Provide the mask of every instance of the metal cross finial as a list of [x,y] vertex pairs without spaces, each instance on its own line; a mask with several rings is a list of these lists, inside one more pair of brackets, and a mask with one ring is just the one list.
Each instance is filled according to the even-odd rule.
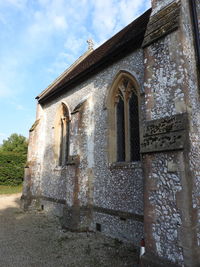
[[88,39],[87,41],[88,45],[88,50],[93,50],[94,44],[92,39]]

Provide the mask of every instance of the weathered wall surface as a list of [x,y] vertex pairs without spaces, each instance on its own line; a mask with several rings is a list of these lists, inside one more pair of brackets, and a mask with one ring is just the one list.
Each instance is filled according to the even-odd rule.
[[197,13],[198,19],[199,31],[200,33],[200,1],[196,1]]
[[165,7],[175,1],[176,0],[151,0],[152,4],[152,10],[153,8],[152,12],[152,16],[153,15],[158,12]]
[[[105,101],[110,87],[119,71],[124,70],[132,74],[136,78],[141,89],[141,96],[143,89],[143,49],[136,51],[128,56],[97,74],[65,94],[43,106],[43,110],[46,120],[44,131],[45,135],[43,146],[45,147],[43,158],[43,167],[42,171],[38,169],[40,173],[40,186],[39,190],[42,197],[41,204],[46,209],[52,209],[52,205],[48,203],[57,201],[62,206],[66,203],[64,210],[65,224],[74,227],[84,228],[89,226],[91,229],[96,230],[96,224],[101,224],[101,231],[109,235],[133,242],[138,245],[143,235],[143,177],[141,163],[125,164],[122,166],[116,166],[108,162],[107,144],[108,140],[108,122],[107,111],[105,107]],[[74,159],[65,167],[57,166],[57,162],[56,155],[54,151],[54,144],[56,136],[55,131],[55,123],[56,113],[60,106],[61,102],[66,103],[72,113],[71,117],[70,142],[70,157]],[[36,141],[34,149],[41,150]],[[80,106],[77,112],[72,112],[78,105]],[[33,182],[35,185],[35,176]],[[33,194],[39,193],[34,191]]]
[[[27,198],[27,200],[24,204],[24,208],[26,209],[31,204],[33,196],[39,196],[40,194],[40,181],[43,163],[43,158],[44,148],[43,144],[45,140],[45,133],[44,135],[45,124],[46,118],[42,108],[38,105],[37,107],[36,120],[30,130],[29,139],[27,162],[25,169],[25,174],[23,190],[23,196]],[[34,184],[32,180],[32,179],[34,176]]]
[[[145,62],[146,66],[145,81],[146,113],[146,117],[148,121],[155,120],[178,114],[186,113],[190,122],[187,127],[184,148],[176,151],[164,152],[160,153],[144,154],[144,165],[147,167],[145,173],[145,231],[147,242],[147,254],[158,255],[164,260],[181,265],[188,266],[196,266],[200,263],[199,258],[199,244],[197,244],[197,226],[200,222],[196,218],[197,212],[192,205],[192,187],[196,194],[193,199],[197,200],[200,192],[199,183],[199,174],[198,159],[200,154],[199,145],[199,96],[197,80],[197,74],[194,53],[192,27],[191,25],[188,1],[181,1],[180,17],[178,29],[167,35],[160,36],[157,41],[145,48]],[[151,15],[158,14],[158,5],[164,7],[170,1],[154,1],[155,9]],[[171,134],[167,135],[170,139]]]
[[[199,266],[200,262],[200,197],[200,168],[199,164],[200,150],[200,143],[199,139],[200,133],[200,93],[200,89],[199,78],[197,72],[195,61],[195,53],[192,41],[194,36],[192,32],[192,27],[187,25],[191,25],[190,18],[188,17],[184,17],[182,30],[184,34],[183,43],[183,52],[185,56],[186,66],[188,71],[185,76],[186,78],[186,83],[188,90],[187,100],[188,112],[190,116],[190,121],[189,138],[190,142],[189,153],[188,157],[186,159],[188,162],[188,168],[190,183],[192,194],[191,209],[190,213],[191,223],[190,227],[192,228],[191,235],[193,238],[193,247],[194,253],[193,258],[195,258],[194,262],[194,266]],[[197,10],[198,20],[200,22],[200,1],[195,1]],[[183,7],[183,11],[187,12],[188,4],[184,3]],[[190,225],[186,223],[186,229],[187,231]]]

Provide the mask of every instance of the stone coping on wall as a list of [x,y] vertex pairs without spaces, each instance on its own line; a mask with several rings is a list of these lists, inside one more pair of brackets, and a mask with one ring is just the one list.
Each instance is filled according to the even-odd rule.
[[141,161],[136,161],[138,162],[117,162],[109,163],[108,165],[110,169],[137,169],[142,167]]
[[117,210],[113,210],[106,208],[95,206],[93,206],[93,211],[96,212],[106,214],[113,216],[121,217],[119,218],[122,219],[131,219],[135,221],[144,222],[144,215],[143,215],[127,212]]
[[64,166],[60,166],[58,165],[53,168],[53,171],[60,171],[68,169],[68,166],[77,166],[80,162],[80,155],[71,155],[68,160]]
[[151,17],[149,22],[147,28],[142,46],[145,48],[159,39],[162,38],[168,34],[178,29],[179,25],[180,9],[180,1],[176,2],[174,2]]
[[65,166],[54,166],[56,167],[52,170],[56,171],[60,171],[64,170],[68,168],[68,166],[74,166],[77,164],[74,162],[67,162]]
[[[128,212],[123,211],[119,210],[115,210],[97,206],[93,206],[83,206],[79,207],[80,211],[85,211],[92,210],[90,211],[101,213],[119,217],[123,219],[131,219],[135,221],[143,222],[144,220],[144,216],[145,215]],[[74,207],[70,207],[66,204],[66,200],[64,199],[59,199],[51,197],[43,196],[32,196],[31,199],[34,200],[43,200],[59,204],[65,205],[68,210],[72,209]],[[28,199],[28,197],[24,195],[22,195],[21,199],[24,200]]]
[[26,195],[22,195],[21,198],[21,200],[25,200],[29,199],[34,200],[44,200],[60,204],[64,204],[64,205],[66,204],[66,200],[62,199],[52,198],[54,197],[40,196],[35,196],[27,197]]

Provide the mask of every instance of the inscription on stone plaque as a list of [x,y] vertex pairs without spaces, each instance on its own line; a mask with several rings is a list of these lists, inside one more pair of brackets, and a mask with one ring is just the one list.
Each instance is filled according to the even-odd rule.
[[178,150],[183,149],[185,144],[186,138],[187,115],[185,113],[183,114],[178,114],[173,116],[151,121],[148,121],[144,130],[144,135],[142,139],[141,146],[141,153],[162,152],[160,151]]

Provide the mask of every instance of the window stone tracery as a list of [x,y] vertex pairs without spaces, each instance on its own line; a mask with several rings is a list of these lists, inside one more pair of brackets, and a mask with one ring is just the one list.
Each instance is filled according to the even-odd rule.
[[138,93],[134,81],[127,75],[123,74],[113,86],[111,90],[110,98],[110,102],[108,106],[109,120],[109,153],[111,154],[110,161],[115,162],[132,162],[140,160],[140,147],[139,124],[139,104]]

